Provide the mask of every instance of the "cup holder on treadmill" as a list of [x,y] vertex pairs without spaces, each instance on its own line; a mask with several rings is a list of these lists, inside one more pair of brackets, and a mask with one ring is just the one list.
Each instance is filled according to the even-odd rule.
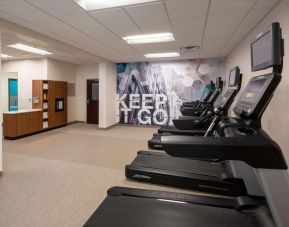
[[253,135],[257,132],[252,128],[247,127],[243,127],[241,128],[237,128],[237,132],[242,135],[247,135],[245,136],[252,135]]

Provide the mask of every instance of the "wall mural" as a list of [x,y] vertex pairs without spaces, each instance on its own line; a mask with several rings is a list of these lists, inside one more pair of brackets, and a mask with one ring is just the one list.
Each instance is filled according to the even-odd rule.
[[180,107],[183,102],[198,100],[206,90],[206,85],[211,80],[215,80],[216,77],[224,75],[225,63],[224,59],[206,59],[204,60],[184,60],[176,61],[154,62],[121,63],[117,65],[117,102],[118,104],[117,111],[120,123],[139,125],[172,125],[172,119],[181,116]]

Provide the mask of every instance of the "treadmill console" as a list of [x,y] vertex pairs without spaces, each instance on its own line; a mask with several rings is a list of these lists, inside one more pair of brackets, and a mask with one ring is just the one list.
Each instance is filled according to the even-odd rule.
[[281,75],[272,73],[265,75],[259,76],[252,78],[242,93],[238,101],[233,110],[237,116],[248,119],[257,119],[263,112],[266,107],[272,96],[272,92],[274,91],[281,79]]
[[254,77],[250,80],[239,99],[233,110],[237,116],[247,119],[260,119],[269,102],[273,95],[273,93],[278,85],[281,79],[281,75],[283,63],[284,49],[283,41],[281,33],[281,29],[279,23],[273,23],[267,30],[257,36],[256,40],[253,41],[251,45],[251,65],[252,71],[262,70],[273,66],[273,73],[268,74]]
[[220,95],[216,102],[214,106],[214,108],[222,109],[223,110],[227,105],[227,104],[229,101],[234,95],[236,91],[235,89],[227,89],[225,93]]
[[215,90],[216,90],[222,87],[223,85],[221,77],[217,77],[216,80],[215,86]]
[[221,77],[217,77],[216,80],[215,89],[210,97],[208,101],[208,103],[211,103],[215,100],[216,96],[220,91],[221,88],[222,90],[223,84],[223,80],[222,82]]
[[228,87],[235,87],[239,85],[240,81],[240,70],[238,66],[235,67],[230,70],[229,78]]
[[[279,23],[273,23],[270,27],[263,32],[259,34],[255,40],[251,44],[251,67],[252,71],[256,71],[266,69],[271,67],[275,68],[281,67],[282,68],[284,52],[284,41],[282,38],[282,32]],[[282,73],[280,71],[277,73]]]
[[237,92],[235,88],[230,88],[233,87],[240,86],[242,74],[241,76],[240,71],[238,65],[230,70],[229,79],[229,84],[228,82],[229,89],[226,90],[226,92],[222,93],[218,98],[215,103],[214,108],[217,108],[223,110],[228,106],[230,105],[234,98]]

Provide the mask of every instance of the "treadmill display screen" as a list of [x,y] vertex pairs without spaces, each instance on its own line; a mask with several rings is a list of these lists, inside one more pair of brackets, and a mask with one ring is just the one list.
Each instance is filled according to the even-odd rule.
[[232,70],[230,73],[229,77],[229,81],[228,85],[231,86],[235,86],[236,74],[236,70]]
[[259,80],[251,81],[248,86],[242,98],[242,103],[250,104],[250,106],[255,102],[255,98],[257,97],[259,92],[262,91],[262,88],[264,84],[266,81],[266,79],[261,79]]
[[268,65],[272,64],[273,61],[272,56],[272,40],[271,33],[269,30],[268,32],[264,34],[261,38],[255,41],[252,45],[252,66],[253,68],[264,65]]

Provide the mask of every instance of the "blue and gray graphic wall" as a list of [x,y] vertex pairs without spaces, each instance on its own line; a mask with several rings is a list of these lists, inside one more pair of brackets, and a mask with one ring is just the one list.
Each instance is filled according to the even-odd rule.
[[184,60],[176,61],[154,62],[121,63],[117,65],[117,87],[118,115],[120,123],[139,125],[172,125],[172,119],[181,115],[179,109],[183,102],[198,100],[206,90],[205,85],[211,80],[215,80],[216,77],[224,75],[225,59],[205,59],[203,60]]

